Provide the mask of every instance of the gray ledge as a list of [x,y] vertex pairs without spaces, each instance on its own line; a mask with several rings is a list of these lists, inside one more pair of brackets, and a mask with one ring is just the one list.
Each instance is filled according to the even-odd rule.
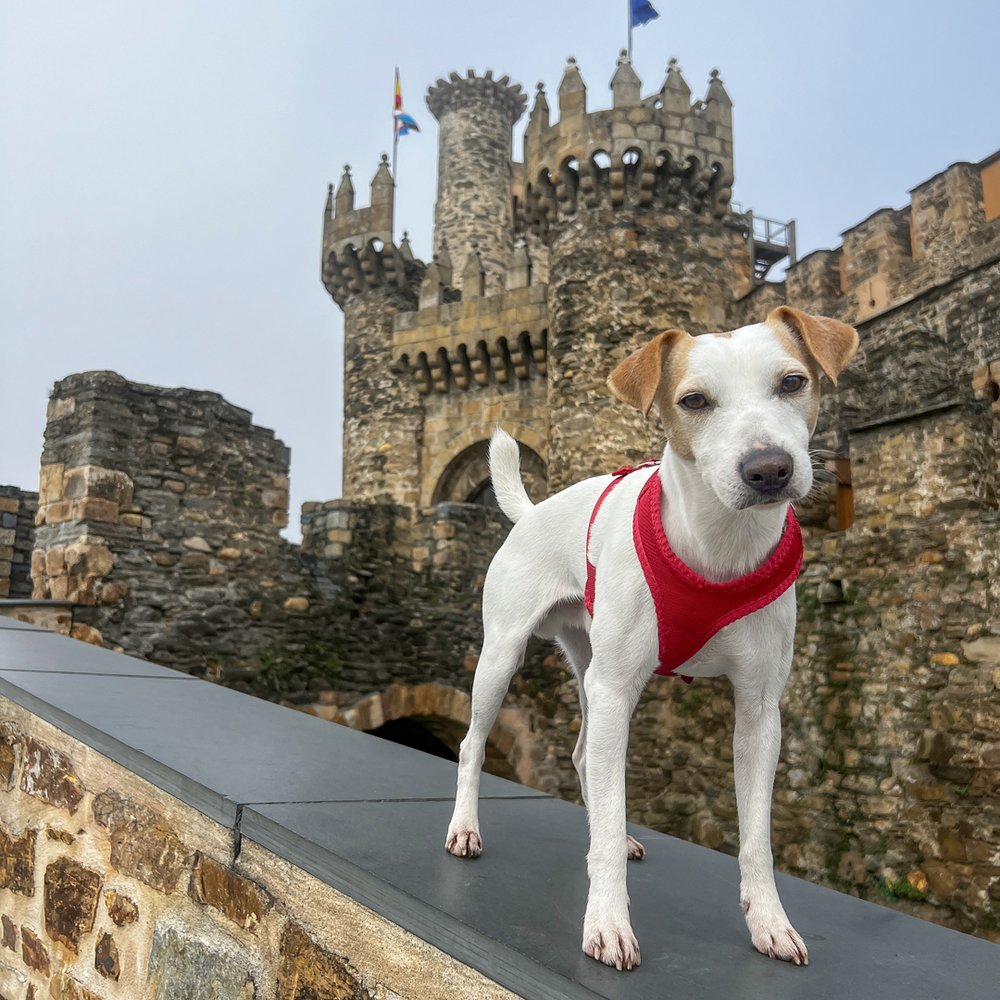
[[887,992],[913,1000],[993,997],[1000,978],[1000,947],[788,876],[777,877],[787,912],[810,948],[811,966],[799,969],[754,953],[738,905],[738,870],[734,859],[649,830],[631,828],[647,847],[646,860],[630,865],[631,910],[644,961],[635,971],[623,974],[599,965],[579,951],[586,892],[587,823],[583,809],[494,777],[484,775],[482,813],[485,854],[475,862],[453,858],[442,850],[454,786],[454,765],[155,665],[44,632],[7,626],[0,628],[0,694],[228,827],[245,840],[256,842],[529,1000],[683,997],[687,1000],[779,1000],[808,997],[882,1000]]

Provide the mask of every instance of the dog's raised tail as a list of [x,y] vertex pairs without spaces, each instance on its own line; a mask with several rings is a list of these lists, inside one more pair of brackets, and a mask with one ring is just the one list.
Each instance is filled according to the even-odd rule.
[[498,504],[503,512],[511,521],[516,522],[534,506],[523,485],[520,470],[520,456],[519,447],[515,439],[498,426],[491,436],[489,451],[489,465],[491,480]]

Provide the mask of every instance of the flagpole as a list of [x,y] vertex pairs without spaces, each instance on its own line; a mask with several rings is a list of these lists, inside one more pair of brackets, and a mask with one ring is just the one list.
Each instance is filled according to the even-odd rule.
[[633,37],[632,20],[632,5],[631,0],[626,0],[628,32],[627,37],[627,50],[630,64],[632,60]]
[[392,171],[393,204],[391,241],[394,242],[395,200],[397,182],[396,184],[397,161],[398,142],[399,132],[397,119],[396,96],[399,85],[399,73],[398,66],[395,67],[393,102],[392,121],[393,133],[392,156]]

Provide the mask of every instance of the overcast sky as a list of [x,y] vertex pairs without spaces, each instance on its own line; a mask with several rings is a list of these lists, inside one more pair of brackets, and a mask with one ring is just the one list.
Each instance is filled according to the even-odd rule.
[[[593,109],[610,103],[608,85],[625,33],[626,0],[478,2],[474,0],[158,0],[2,0],[0,27],[0,481],[36,490],[46,401],[53,382],[78,370],[113,369],[133,381],[211,389],[246,409],[292,448],[292,521],[302,501],[340,495],[342,319],[319,282],[320,231],[326,187],[350,161],[361,205],[382,151],[390,149],[393,65],[401,68],[404,105],[424,131],[400,140],[396,230],[408,229],[416,255],[429,258],[435,189],[436,125],[423,103],[426,88],[451,70],[506,73],[529,94],[544,80],[552,103],[567,55],[577,57]],[[763,215],[797,219],[800,254],[839,243],[839,233],[881,207],[905,205],[908,190],[956,160],[978,161],[1000,147],[1000,4],[986,0],[873,0],[680,3],[652,0],[662,16],[635,32],[635,63],[645,94],[659,88],[669,56],[676,56],[695,97],[704,95],[710,70],[717,66],[735,105],[735,200]]]

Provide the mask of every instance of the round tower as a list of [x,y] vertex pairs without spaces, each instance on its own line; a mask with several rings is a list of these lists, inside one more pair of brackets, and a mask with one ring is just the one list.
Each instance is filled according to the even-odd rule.
[[[624,462],[656,456],[662,448],[662,436],[654,424],[615,401],[604,383],[612,368],[656,333],[673,326],[696,333],[727,328],[728,305],[752,287],[742,218],[729,210],[733,169],[731,101],[714,70],[705,100],[692,102],[690,91],[673,59],[661,89],[643,99],[638,77],[623,51],[611,82],[613,108],[587,113],[587,90],[574,59],[569,60],[558,91],[560,122],[550,125],[547,99],[540,87],[525,134],[525,226],[549,247],[549,484],[555,490],[585,476],[607,472]],[[585,407],[586,429],[580,421]]]
[[470,69],[464,79],[453,71],[448,81],[439,79],[427,93],[427,106],[439,123],[438,186],[435,214],[434,256],[449,255],[454,275],[465,281],[467,259],[474,249],[481,261],[482,283],[486,295],[501,290],[513,247],[512,168],[512,128],[523,112],[527,100],[519,85],[511,85],[507,76],[494,80],[490,69],[480,78]]
[[419,496],[419,402],[410,384],[393,370],[393,319],[399,312],[415,310],[425,266],[414,258],[406,237],[397,246],[392,240],[393,184],[385,153],[372,182],[370,206],[355,209],[355,194],[349,166],[345,166],[336,194],[330,185],[324,216],[321,276],[325,288],[344,313],[344,378],[343,497],[350,500],[416,503]]

